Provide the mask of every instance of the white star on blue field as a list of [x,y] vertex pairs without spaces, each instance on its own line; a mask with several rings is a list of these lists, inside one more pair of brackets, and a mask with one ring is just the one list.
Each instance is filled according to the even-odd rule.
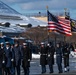
[[3,2],[7,4],[11,7],[15,9],[17,11],[23,14],[30,13],[35,13],[42,12],[46,13],[46,6],[48,6],[50,11],[53,13],[53,12],[57,13],[62,12],[64,12],[64,8],[70,9],[69,10],[71,18],[76,19],[76,0],[2,0]]

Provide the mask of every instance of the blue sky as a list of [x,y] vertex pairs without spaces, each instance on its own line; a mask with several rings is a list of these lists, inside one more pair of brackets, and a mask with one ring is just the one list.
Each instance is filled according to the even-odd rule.
[[24,14],[29,13],[35,13],[42,12],[46,13],[46,6],[48,6],[50,11],[53,13],[53,12],[57,13],[62,12],[64,12],[64,8],[68,8],[70,12],[71,17],[75,19],[76,19],[76,0],[2,0],[3,2],[7,4],[13,8],[17,11]]

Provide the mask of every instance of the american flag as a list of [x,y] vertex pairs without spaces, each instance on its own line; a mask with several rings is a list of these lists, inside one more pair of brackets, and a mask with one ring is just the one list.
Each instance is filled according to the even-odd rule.
[[47,11],[48,15],[48,30],[49,32],[54,31],[58,32],[62,34],[64,34],[68,36],[71,36],[72,35],[71,31],[70,20],[68,20],[64,18],[57,17],[49,12],[50,11]]

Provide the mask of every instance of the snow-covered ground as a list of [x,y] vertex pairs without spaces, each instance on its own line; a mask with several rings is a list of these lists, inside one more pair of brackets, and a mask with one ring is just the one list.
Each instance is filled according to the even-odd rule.
[[[38,54],[32,54],[32,58],[35,59],[39,59],[40,57],[40,55]],[[56,55],[54,55],[54,58],[56,58]]]
[[[40,57],[40,55],[38,54],[32,54],[32,58],[35,59],[39,59]],[[70,56],[76,58],[76,52],[71,51]],[[56,58],[56,55],[54,55],[54,58]]]
[[75,52],[73,51],[72,50],[70,54],[71,56],[76,58],[76,50]]
[[40,55],[38,54],[32,54],[32,58],[35,59],[39,59],[40,57]]

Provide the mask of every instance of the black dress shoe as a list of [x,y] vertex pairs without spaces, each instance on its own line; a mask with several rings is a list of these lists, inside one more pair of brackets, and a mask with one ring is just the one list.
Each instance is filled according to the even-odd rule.
[[69,70],[70,69],[66,70],[69,71]]
[[47,72],[41,72],[43,74]]
[[58,73],[62,73],[64,72],[60,72]]
[[52,73],[54,72],[50,72],[48,73]]

